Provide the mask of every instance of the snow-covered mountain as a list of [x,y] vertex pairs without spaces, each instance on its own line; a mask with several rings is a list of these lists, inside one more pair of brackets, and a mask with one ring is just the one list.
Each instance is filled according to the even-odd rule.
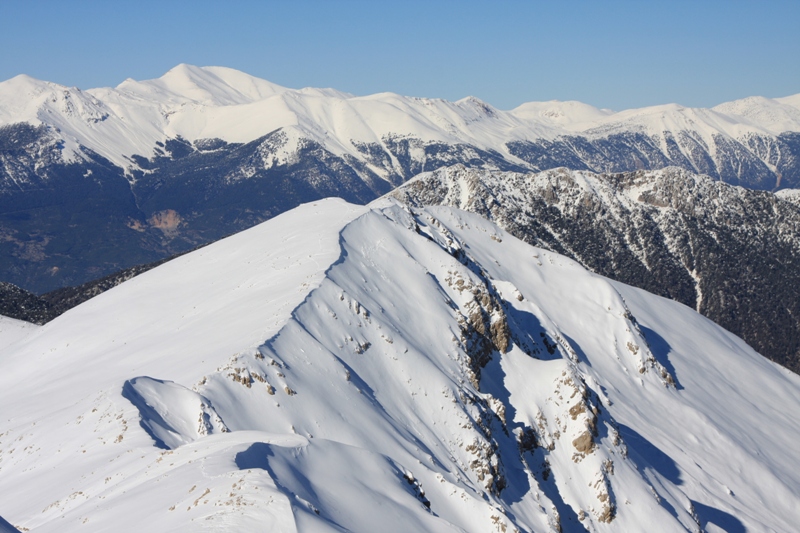
[[526,242],[569,256],[594,272],[686,304],[741,337],[762,354],[796,372],[800,372],[800,321],[800,214],[797,190],[784,190],[776,194],[728,185],[678,168],[607,175],[559,169],[536,173],[497,172],[455,166],[420,175],[391,193],[395,198],[414,206],[448,205],[480,214]]
[[410,209],[387,199],[363,208],[332,199],[301,206],[256,227],[169,262],[113,288],[42,327],[0,319],[0,514],[22,531],[246,531],[655,531],[791,531],[798,522],[800,378],[758,355],[742,341],[686,306],[590,273],[570,259],[523,243],[478,215],[445,207]]
[[677,166],[735,184],[766,190],[800,186],[800,104],[797,96],[778,99],[750,98],[703,110],[667,105],[614,113],[577,102],[529,103],[507,112],[470,97],[454,102],[389,94],[355,96],[328,89],[288,89],[228,68],[179,65],[157,80],[127,80],[115,88],[80,90],[22,76],[0,83],[0,261],[6,280],[38,293],[80,283],[135,264],[151,262],[249,227],[304,202],[335,195],[355,203],[367,203],[417,174],[458,163],[473,167],[514,171],[544,170],[563,166],[583,171],[616,172]]
[[[747,149],[750,137],[776,137],[787,132],[800,132],[800,109],[797,96],[778,99],[755,97],[722,104],[712,109],[694,109],[672,104],[614,113],[577,102],[534,102],[503,112],[471,96],[453,103],[438,99],[413,98],[387,93],[359,97],[330,89],[288,89],[235,70],[221,67],[198,67],[182,64],[158,79],[144,81],[126,80],[117,87],[81,91],[21,75],[0,84],[0,126],[23,123],[57,129],[68,160],[82,159],[81,146],[132,172],[137,166],[131,158],[159,156],[159,145],[180,137],[192,143],[205,139],[221,139],[228,143],[249,143],[279,129],[284,131],[285,139],[262,163],[276,165],[287,163],[304,142],[314,142],[337,157],[353,157],[388,182],[407,175],[394,144],[404,139],[423,152],[432,142],[496,152],[511,164],[533,164],[507,145],[541,140],[562,142],[571,136],[582,136],[589,142],[618,135],[644,134],[664,159],[684,159],[697,171],[707,171],[724,179],[759,185],[753,176],[727,174],[724,147],[735,144],[735,150]],[[591,168],[598,153],[584,158],[579,147],[572,147],[575,156]],[[780,155],[750,154],[762,158],[776,170]],[[415,164],[425,164],[423,153],[409,155]],[[768,188],[780,187],[778,182],[761,184]]]

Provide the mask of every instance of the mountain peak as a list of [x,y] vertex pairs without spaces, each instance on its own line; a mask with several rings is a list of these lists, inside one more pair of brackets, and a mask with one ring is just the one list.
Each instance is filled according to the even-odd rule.
[[553,100],[544,102],[525,102],[510,112],[523,120],[531,120],[564,126],[594,122],[614,113],[608,109],[602,109],[577,101],[565,101]]
[[70,89],[56,83],[38,79],[26,74],[20,74],[0,83],[0,90],[3,100],[7,100],[11,98],[21,99],[25,97],[35,97],[45,91],[50,91],[59,89],[68,90]]
[[713,111],[744,118],[751,122],[764,126],[773,131],[796,131],[800,122],[800,95],[778,99],[772,99],[760,96],[753,96],[721,104],[712,108]]
[[116,88],[121,91],[154,97],[158,96],[213,106],[240,105],[262,100],[287,91],[284,87],[231,68],[210,66],[202,67],[181,63],[167,72],[159,78],[144,81],[126,80]]

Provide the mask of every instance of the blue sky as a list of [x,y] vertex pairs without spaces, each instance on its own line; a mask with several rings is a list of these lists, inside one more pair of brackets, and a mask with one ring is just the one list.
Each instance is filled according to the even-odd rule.
[[620,109],[671,102],[692,106],[707,106],[751,95],[774,97],[800,93],[800,1],[584,1],[406,1],[402,2],[345,0],[335,1],[138,1],[0,0],[0,81],[21,73],[79,88],[115,85],[126,78],[145,79],[157,77],[179,63],[229,66],[289,87],[332,87],[357,94],[391,91],[407,95],[456,99],[472,94],[504,110],[532,100],[579,100],[601,107]]

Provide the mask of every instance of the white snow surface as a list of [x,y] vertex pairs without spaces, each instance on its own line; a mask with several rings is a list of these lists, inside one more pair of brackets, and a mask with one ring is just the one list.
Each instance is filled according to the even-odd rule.
[[576,101],[560,101],[555,100],[546,102],[530,102],[522,104],[512,111],[516,116],[527,120],[544,120],[555,126],[559,126],[574,131],[580,131],[589,127],[595,122],[614,114],[613,110],[605,109],[599,109],[587,104]]
[[13,344],[26,338],[40,327],[34,324],[0,315],[0,349],[4,349]]
[[59,531],[530,531],[792,531],[800,520],[800,459],[795,451],[800,438],[800,378],[757,354],[742,341],[685,306],[592,274],[565,257],[528,246],[478,216],[450,208],[407,209],[385,198],[365,207],[331,199],[301,206],[253,228],[166,263],[88,301],[0,348],[0,512],[12,525],[42,533]]
[[291,130],[294,137],[316,141],[334,154],[364,158],[355,145],[359,143],[379,143],[388,136],[410,137],[427,142],[465,143],[499,151],[512,161],[518,160],[504,146],[510,141],[554,138],[569,134],[600,136],[620,131],[642,131],[655,136],[690,130],[712,147],[714,134],[738,139],[753,133],[774,135],[784,131],[800,131],[800,94],[777,100],[757,97],[722,104],[712,109],[687,108],[674,104],[614,112],[578,102],[530,102],[510,111],[501,111],[471,96],[455,102],[438,99],[414,98],[390,93],[356,96],[331,89],[289,89],[226,67],[195,67],[181,63],[159,79],[140,81],[129,79],[114,88],[100,88],[83,91],[21,75],[0,83],[0,126],[22,122],[53,127],[65,141],[65,159],[82,157],[78,146],[85,146],[124,168],[132,168],[131,155],[152,156],[157,143],[179,136],[190,141],[215,137],[230,142],[249,142],[280,128]]

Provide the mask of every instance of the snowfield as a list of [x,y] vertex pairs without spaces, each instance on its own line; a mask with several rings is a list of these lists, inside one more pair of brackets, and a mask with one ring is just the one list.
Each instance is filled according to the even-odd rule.
[[[476,215],[444,207],[411,210],[385,198],[363,208],[331,199],[304,205],[253,228],[166,263],[84,303],[41,328],[0,321],[0,515],[22,531],[469,531],[620,531],[793,531],[800,520],[800,420],[800,378],[760,356],[742,341],[685,306],[592,274],[567,258],[529,246]],[[272,89],[254,86],[253,95]]]

